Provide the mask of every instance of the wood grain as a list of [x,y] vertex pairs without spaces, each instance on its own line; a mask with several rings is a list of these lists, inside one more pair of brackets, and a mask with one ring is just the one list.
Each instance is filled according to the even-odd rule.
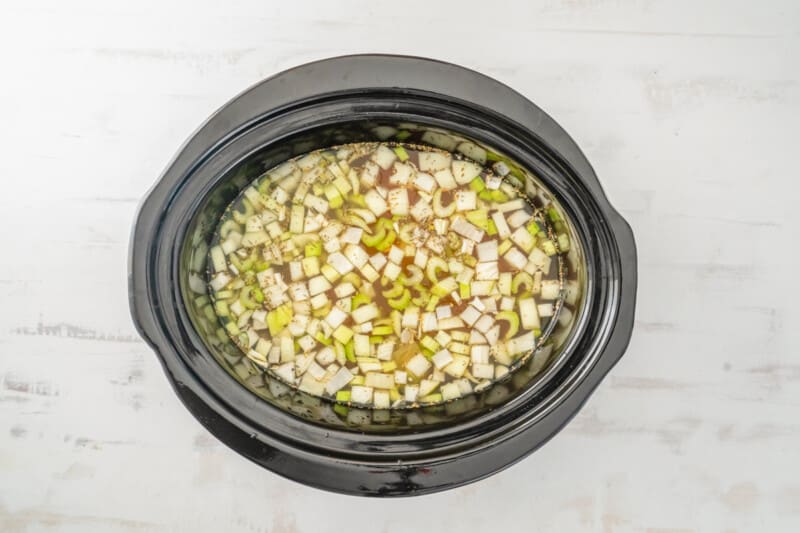
[[[797,123],[800,118],[800,4],[786,0],[767,2],[620,0],[547,0],[532,2],[344,2],[170,1],[30,0],[6,2],[0,10],[0,99],[3,193],[0,197],[0,493],[0,531],[163,531],[342,532],[364,522],[373,531],[537,531],[625,533],[785,532],[800,530],[800,347],[798,297]],[[472,67],[508,83],[550,112],[584,148],[612,201],[633,225],[639,247],[640,281],[636,329],[628,353],[569,426],[536,454],[486,481],[445,493],[406,501],[370,501],[327,494],[292,483],[257,468],[218,443],[179,404],[151,351],[137,337],[127,311],[126,276],[127,244],[137,204],[179,146],[210,113],[247,86],[281,69],[326,56],[367,51],[431,56]]]

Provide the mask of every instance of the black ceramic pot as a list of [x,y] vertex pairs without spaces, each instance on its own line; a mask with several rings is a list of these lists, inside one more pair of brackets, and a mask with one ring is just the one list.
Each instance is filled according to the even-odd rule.
[[[594,172],[579,148],[558,124],[530,101],[497,81],[465,68],[428,59],[380,55],[361,55],[329,59],[290,69],[254,86],[221,108],[186,142],[141,205],[132,237],[129,271],[130,305],[138,330],[156,352],[180,399],[202,424],[228,446],[267,469],[309,485],[338,492],[374,496],[397,496],[428,493],[462,485],[498,472],[534,451],[565,425],[624,352],[632,332],[636,286],[636,254],[632,230],[608,202]],[[570,251],[558,257],[577,291],[559,302],[568,318],[552,333],[548,346],[526,357],[505,381],[447,405],[414,409],[374,410],[343,407],[292,389],[246,360],[205,312],[207,297],[192,279],[205,271],[207,245],[221,211],[258,173],[300,153],[347,142],[384,139],[394,140],[411,135],[420,142],[460,151],[466,146],[481,157],[506,161],[515,171],[514,179],[540,203],[558,210],[574,242]]]

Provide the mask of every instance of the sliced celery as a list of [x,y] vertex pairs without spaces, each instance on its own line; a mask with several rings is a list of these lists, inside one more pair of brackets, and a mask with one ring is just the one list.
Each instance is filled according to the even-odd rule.
[[402,294],[399,298],[387,299],[387,304],[394,309],[399,310],[403,310],[409,306],[411,299],[410,291],[406,288],[404,288]]
[[397,155],[397,156],[401,161],[405,161],[409,159],[409,156],[406,150],[401,146],[396,146],[395,148],[394,146],[394,151]]
[[505,339],[509,339],[514,337],[519,330],[520,320],[518,314],[512,311],[501,311],[497,313],[496,318],[497,321],[506,321],[509,325],[509,329],[505,336]]

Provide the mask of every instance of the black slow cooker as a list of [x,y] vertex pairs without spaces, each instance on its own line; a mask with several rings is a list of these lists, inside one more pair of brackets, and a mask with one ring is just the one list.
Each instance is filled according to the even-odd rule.
[[[610,205],[589,162],[566,132],[537,106],[503,84],[469,69],[429,59],[383,55],[359,55],[328,59],[293,68],[261,82],[226,104],[201,126],[183,146],[140,206],[132,237],[129,268],[130,307],[137,329],[158,355],[177,394],[194,416],[212,433],[237,452],[269,470],[305,484],[337,492],[373,496],[398,496],[428,493],[462,485],[493,474],[533,452],[567,423],[626,349],[632,332],[636,289],[636,250],[631,228]],[[409,130],[443,149],[466,142],[517,169],[518,184],[558,212],[568,227],[574,246],[562,259],[581,286],[568,324],[551,334],[551,342],[525,358],[507,378],[479,392],[437,407],[381,410],[343,406],[296,390],[249,362],[203,310],[204,296],[189,288],[188,277],[205,271],[206,251],[221,211],[262,171],[304,152],[350,142],[390,140]]]

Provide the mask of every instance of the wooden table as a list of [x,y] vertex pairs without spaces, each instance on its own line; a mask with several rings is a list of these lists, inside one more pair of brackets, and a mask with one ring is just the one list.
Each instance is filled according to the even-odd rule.
[[[330,2],[194,1],[8,0],[0,10],[0,129],[2,193],[0,208],[0,531],[137,531],[381,532],[590,531],[622,533],[789,532],[800,530],[800,364],[798,162],[800,100],[800,4],[789,0],[760,3],[612,0],[551,0],[540,2]],[[428,55],[474,68],[513,86],[552,114],[585,149],[613,202],[633,226],[639,245],[640,279],[636,329],[628,352],[569,426],[541,450],[503,473],[458,490],[411,500],[376,501],[328,494],[290,482],[255,467],[211,437],[177,401],[152,351],[137,337],[128,313],[126,275],[128,239],[137,204],[182,142],[214,110],[248,85],[285,68],[322,57],[368,51]]]

